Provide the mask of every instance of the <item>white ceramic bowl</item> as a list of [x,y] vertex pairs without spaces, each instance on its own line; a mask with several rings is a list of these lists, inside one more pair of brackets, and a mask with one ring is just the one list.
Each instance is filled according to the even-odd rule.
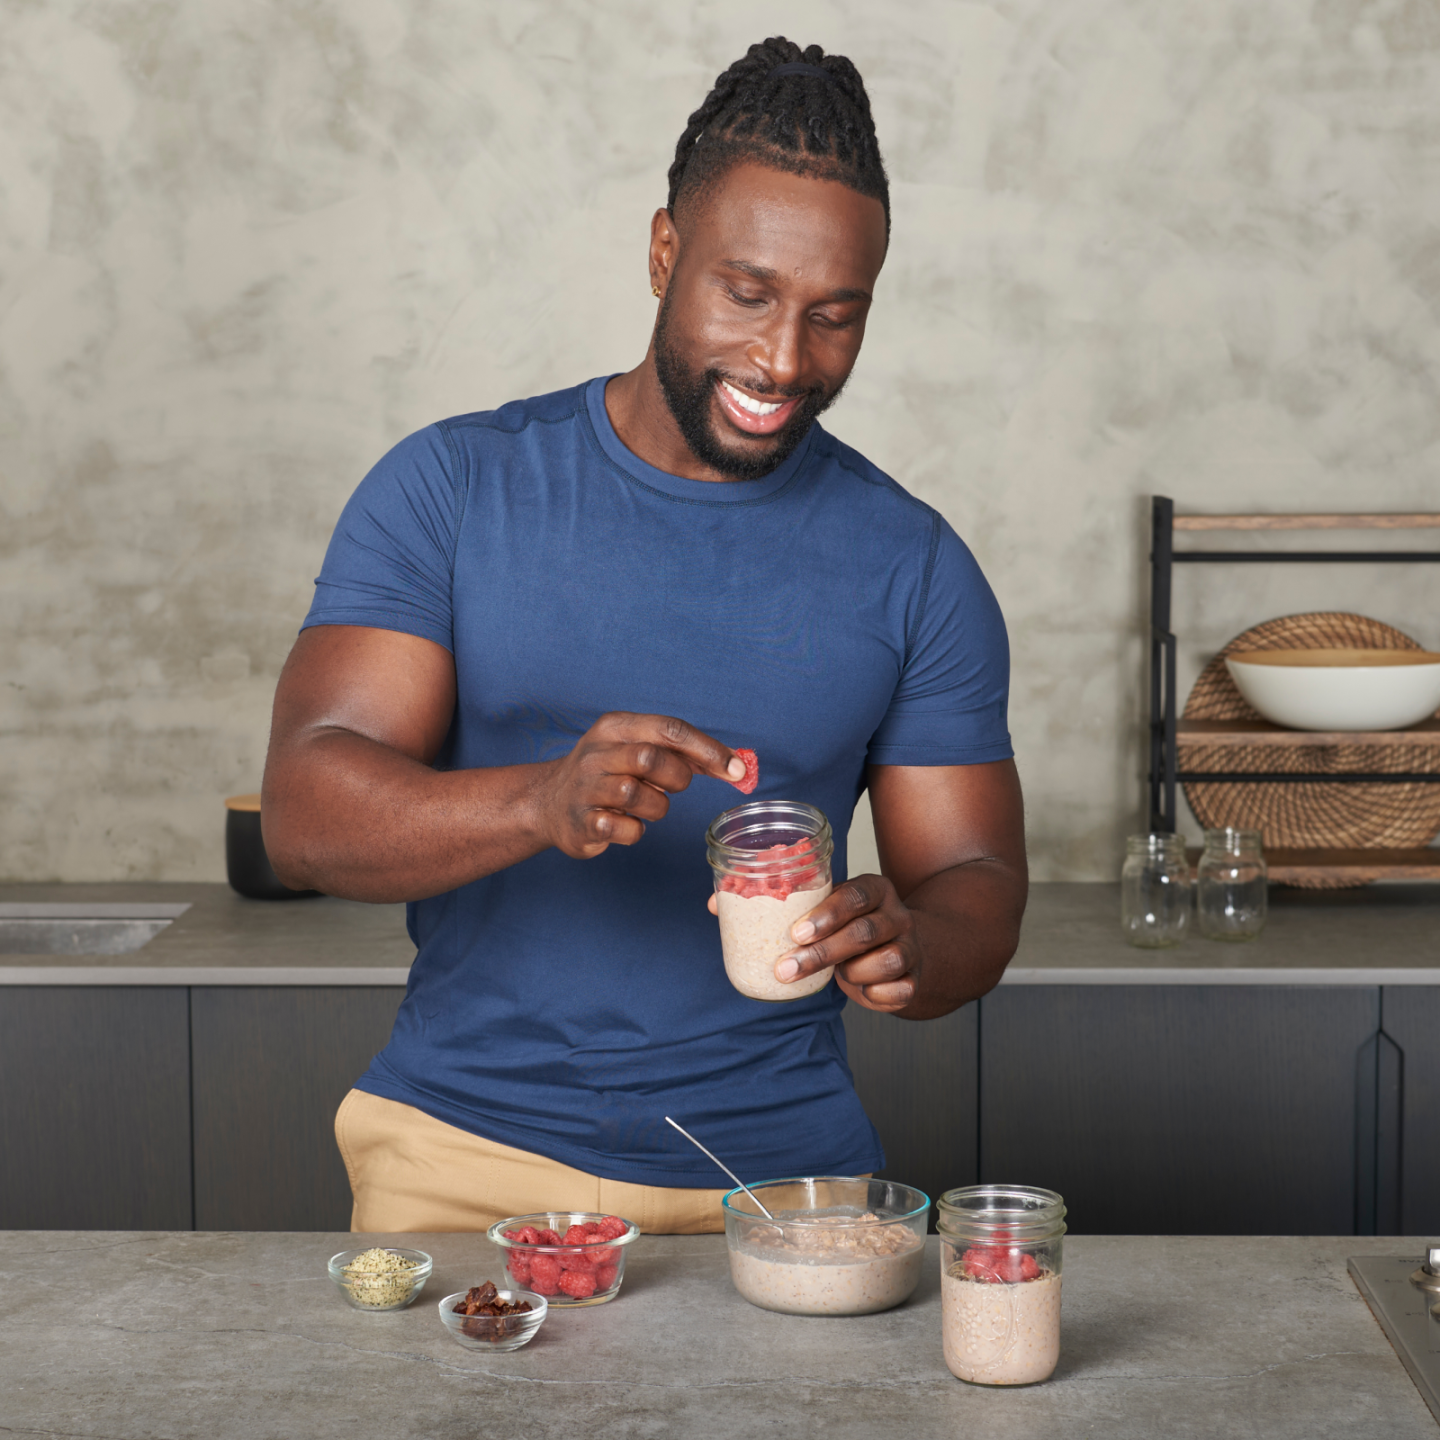
[[1226,659],[1227,668],[1244,699],[1265,718],[1280,726],[1312,731],[1358,731],[1403,729],[1431,716],[1440,708],[1440,654],[1422,651],[1360,649],[1297,649],[1238,652]]

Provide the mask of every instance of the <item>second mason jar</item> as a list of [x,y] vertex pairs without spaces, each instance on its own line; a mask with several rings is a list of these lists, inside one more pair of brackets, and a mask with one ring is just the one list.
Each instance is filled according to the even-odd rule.
[[770,1001],[791,1001],[814,993],[830,982],[833,966],[789,983],[778,981],[773,970],[781,955],[798,947],[790,933],[792,925],[830,894],[833,839],[830,824],[821,810],[799,801],[751,801],[720,814],[707,831],[707,853],[713,871],[724,964],[731,983],[747,997]]
[[1130,944],[1147,948],[1169,947],[1180,943],[1186,931],[1190,912],[1191,887],[1183,837],[1170,832],[1129,836],[1121,881],[1121,918],[1123,934]]
[[938,1202],[942,1273],[942,1345],[947,1366],[957,1378],[975,1384],[1002,1386],[1033,1384],[1051,1376],[1059,1357],[1062,1255],[1066,1208],[1057,1192],[1023,1185],[979,1185],[950,1190]]
[[1266,923],[1268,910],[1268,871],[1262,852],[1260,831],[1225,828],[1205,830],[1204,849],[1197,872],[1197,916],[1199,932],[1206,938],[1227,941],[1251,941],[1260,935]]

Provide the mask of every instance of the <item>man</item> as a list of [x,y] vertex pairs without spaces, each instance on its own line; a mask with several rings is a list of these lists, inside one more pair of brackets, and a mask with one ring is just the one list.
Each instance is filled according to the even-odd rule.
[[[889,240],[888,188],[862,81],[850,61],[776,38],[755,46],[720,78],[677,145],[668,203],[652,220],[648,267],[660,308],[648,354],[631,372],[432,426],[402,442],[366,478],[340,518],[309,617],[279,683],[263,802],[267,849],[285,882],[367,901],[406,901],[418,953],[392,1038],[336,1116],[360,1230],[460,1230],[543,1208],[616,1211],[657,1232],[721,1229],[716,1170],[663,1122],[674,1115],[745,1178],[873,1171],[884,1159],[845,1065],[844,1000],[914,1020],[945,1014],[992,987],[1014,951],[1026,888],[1021,800],[1006,729],[1008,656],[1002,618],[977,565],[940,517],[814,423],[849,378]],[[784,983],[836,964],[836,985],[778,1005],[740,996],[723,972],[703,837],[710,820],[739,801],[740,746],[759,752],[761,797],[808,801],[831,818],[839,874],[853,805],[868,784],[885,875],[853,876],[798,924],[775,974]]]

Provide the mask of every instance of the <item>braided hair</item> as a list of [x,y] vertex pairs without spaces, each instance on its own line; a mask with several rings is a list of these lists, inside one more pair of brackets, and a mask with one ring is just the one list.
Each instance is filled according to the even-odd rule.
[[[670,171],[667,207],[673,216],[678,206],[711,187],[730,167],[748,160],[805,177],[835,180],[882,203],[888,237],[890,222],[888,182],[864,85],[856,66],[845,56],[826,55],[818,44],[802,48],[782,36],[749,46],[747,54],[722,73],[700,107],[692,113],[677,145]],[[804,72],[808,68],[823,70],[825,75]]]

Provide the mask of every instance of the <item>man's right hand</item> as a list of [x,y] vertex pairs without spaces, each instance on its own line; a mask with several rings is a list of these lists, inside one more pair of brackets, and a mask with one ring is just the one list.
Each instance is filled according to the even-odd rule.
[[696,773],[731,782],[745,778],[745,764],[727,747],[677,717],[613,712],[602,715],[565,758],[550,763],[540,784],[542,816],[549,843],[574,858],[592,858],[612,844],[632,845],[643,836],[646,823],[663,818],[669,807],[669,795],[685,790]]
[[745,766],[727,747],[674,717],[620,713],[603,715],[562,760],[452,771],[432,768],[453,720],[456,690],[453,656],[443,646],[411,635],[367,627],[323,626],[308,629],[298,639],[277,689],[261,807],[266,849],[280,879],[293,888],[314,888],[340,897],[377,902],[424,899],[509,867],[553,846],[576,859],[599,855],[610,843],[633,844],[696,774],[741,780]]

